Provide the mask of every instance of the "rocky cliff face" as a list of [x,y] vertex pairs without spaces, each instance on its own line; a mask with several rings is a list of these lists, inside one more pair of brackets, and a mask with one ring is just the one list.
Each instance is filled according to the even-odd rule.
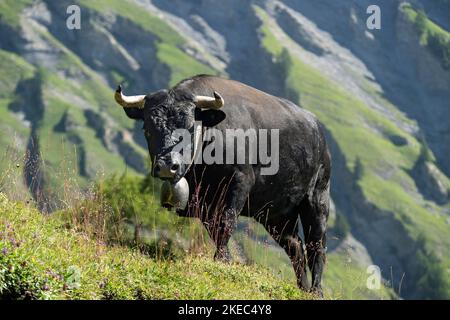
[[[184,78],[199,73],[220,74],[246,83],[273,94],[289,98],[315,113],[326,126],[333,157],[334,170],[332,192],[337,214],[349,223],[349,234],[343,235],[335,225],[329,243],[337,266],[349,256],[362,271],[371,263],[379,265],[386,280],[397,293],[406,298],[450,297],[450,225],[449,182],[450,114],[450,74],[439,55],[424,43],[424,33],[430,39],[436,34],[449,38],[447,1],[411,1],[411,6],[402,1],[380,0],[382,30],[367,30],[367,8],[374,1],[332,1],[255,0],[251,1],[182,0],[75,1],[81,8],[81,30],[66,29],[67,8],[73,1],[30,0],[26,1],[6,1],[0,5],[1,63],[0,89],[1,127],[30,143],[15,144],[16,151],[26,153],[28,161],[24,172],[29,190],[43,208],[58,206],[49,199],[56,199],[62,181],[69,175],[83,187],[101,173],[123,172],[127,166],[131,172],[146,173],[148,161],[139,123],[128,120],[112,100],[113,89],[118,82],[124,83],[130,93],[141,93],[169,87]],[[425,25],[427,34],[417,28],[416,18],[420,8],[429,13]],[[53,175],[62,168],[71,168],[69,173]],[[6,139],[0,139],[3,148],[11,143]],[[340,273],[330,264],[330,273]],[[1,169],[7,172],[7,163]]]

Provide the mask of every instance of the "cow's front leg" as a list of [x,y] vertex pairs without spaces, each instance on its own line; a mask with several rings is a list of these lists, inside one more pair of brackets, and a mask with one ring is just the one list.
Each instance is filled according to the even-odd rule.
[[222,214],[217,230],[215,230],[217,236],[213,236],[213,240],[215,237],[216,251],[214,257],[215,260],[225,262],[231,262],[231,255],[228,247],[228,243],[236,227],[237,223],[238,212],[233,208],[227,208]]
[[223,203],[219,202],[218,207],[213,214],[213,223],[210,225],[209,232],[216,245],[216,252],[213,259],[224,262],[231,262],[231,256],[228,247],[228,243],[236,227],[238,217],[242,210],[248,198],[251,189],[254,183],[254,176],[251,168],[247,168],[248,170],[239,171],[234,173],[228,186],[224,187],[225,196]]

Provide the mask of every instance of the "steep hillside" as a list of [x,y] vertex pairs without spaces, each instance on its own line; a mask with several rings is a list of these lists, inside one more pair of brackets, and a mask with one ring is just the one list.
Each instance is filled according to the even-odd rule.
[[[325,281],[333,296],[352,298],[389,298],[392,292],[378,292],[365,289],[366,267],[374,263],[380,267],[386,284],[403,298],[449,298],[450,294],[450,170],[448,159],[450,152],[450,109],[450,69],[449,2],[445,0],[375,1],[382,9],[382,30],[371,31],[366,28],[367,8],[374,0],[277,1],[273,0],[227,1],[98,0],[94,1],[0,0],[0,129],[7,134],[0,136],[0,146],[4,151],[0,165],[0,190],[11,198],[28,201],[31,196],[42,211],[52,211],[67,204],[79,188],[87,188],[91,182],[113,173],[146,174],[149,162],[140,124],[129,120],[112,100],[113,87],[122,82],[130,93],[141,93],[169,87],[185,77],[200,73],[218,74],[241,81],[276,95],[286,97],[315,113],[325,125],[333,157],[332,195],[334,208],[330,222],[329,259]],[[292,280],[293,274],[286,257],[257,225],[243,218],[232,245],[237,260],[264,265]],[[72,2],[81,6],[81,30],[67,30],[66,9]],[[168,230],[171,238],[178,235]]]

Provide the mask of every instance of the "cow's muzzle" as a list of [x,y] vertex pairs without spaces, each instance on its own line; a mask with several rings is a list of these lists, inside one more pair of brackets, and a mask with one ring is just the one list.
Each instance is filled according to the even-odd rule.
[[172,152],[160,157],[156,160],[152,171],[152,175],[163,180],[175,181],[179,179],[182,175],[182,173],[184,166],[181,160],[180,156]]

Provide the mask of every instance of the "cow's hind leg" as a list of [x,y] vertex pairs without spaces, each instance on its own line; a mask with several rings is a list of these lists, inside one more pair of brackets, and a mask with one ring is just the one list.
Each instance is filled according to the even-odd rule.
[[285,251],[291,260],[297,280],[298,287],[303,290],[309,290],[309,285],[306,270],[306,257],[301,239],[298,233],[299,229],[297,209],[290,220],[284,220],[278,223],[266,223],[266,229],[271,235]]
[[327,221],[329,213],[329,183],[323,188],[316,188],[312,194],[304,199],[301,204],[300,213],[304,234],[306,244],[308,265],[312,274],[312,282],[311,291],[321,296],[323,295],[321,285],[321,280],[326,258],[326,237]]

